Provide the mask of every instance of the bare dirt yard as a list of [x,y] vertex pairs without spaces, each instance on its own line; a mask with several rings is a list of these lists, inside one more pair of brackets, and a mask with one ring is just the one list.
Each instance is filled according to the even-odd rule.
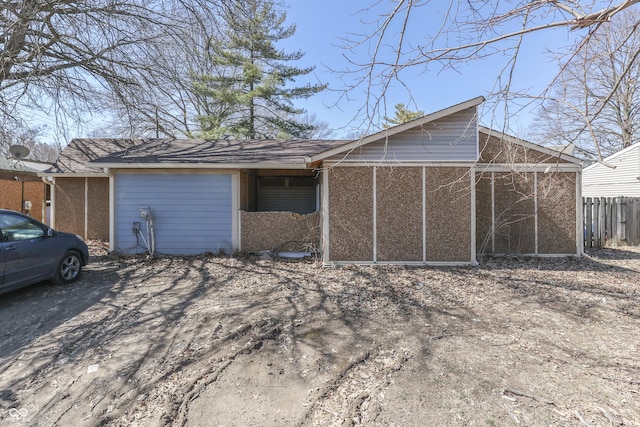
[[210,257],[148,259],[95,255],[80,281],[66,288],[45,283],[0,297],[0,426],[19,426],[357,426],[640,426],[640,248],[598,250],[581,259],[486,259],[477,267],[442,268],[378,266],[323,268],[313,261],[296,262]]

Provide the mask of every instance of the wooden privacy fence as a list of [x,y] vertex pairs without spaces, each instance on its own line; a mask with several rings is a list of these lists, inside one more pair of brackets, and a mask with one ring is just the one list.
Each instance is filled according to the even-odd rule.
[[583,201],[584,248],[602,248],[606,246],[619,246],[640,245],[640,198],[626,198],[622,197],[612,198],[597,198],[585,197]]

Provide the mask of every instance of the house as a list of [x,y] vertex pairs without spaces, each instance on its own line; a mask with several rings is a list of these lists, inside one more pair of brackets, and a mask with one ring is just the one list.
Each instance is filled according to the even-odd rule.
[[354,141],[334,140],[253,141],[156,139],[76,139],[64,150],[56,166],[44,174],[54,181],[55,227],[91,237],[108,238],[111,252],[136,253],[150,248],[162,254],[194,254],[210,252],[317,249],[325,263],[472,264],[480,253],[504,253],[548,256],[581,254],[580,159],[489,130],[478,124],[477,108],[484,100],[479,97]]
[[640,197],[640,144],[634,144],[606,158],[600,163],[595,163],[585,168],[582,174],[582,195],[585,197]]
[[38,175],[38,173],[51,167],[51,164],[37,161],[20,159],[0,159],[0,208],[9,209],[25,213],[40,221],[44,222],[48,222],[48,209],[49,187]]

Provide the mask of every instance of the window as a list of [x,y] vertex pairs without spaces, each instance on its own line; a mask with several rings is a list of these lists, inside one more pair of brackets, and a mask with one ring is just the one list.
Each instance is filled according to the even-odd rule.
[[43,237],[44,235],[44,230],[37,224],[20,216],[8,214],[0,214],[0,230],[5,241],[15,241],[26,240]]
[[304,214],[311,213],[317,210],[316,201],[316,183],[313,176],[305,176],[283,177],[264,176],[258,178],[258,198],[257,211],[290,211],[295,213]]

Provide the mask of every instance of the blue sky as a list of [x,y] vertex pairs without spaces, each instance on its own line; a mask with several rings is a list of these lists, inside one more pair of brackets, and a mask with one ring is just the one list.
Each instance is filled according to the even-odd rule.
[[[344,55],[350,54],[339,46],[344,43],[339,39],[355,34],[368,33],[372,29],[362,23],[368,16],[361,11],[364,6],[376,2],[359,2],[344,0],[327,0],[320,2],[292,0],[286,10],[288,23],[296,23],[297,29],[296,34],[279,45],[286,50],[300,49],[307,53],[298,65],[316,65],[315,77],[336,90],[344,87],[344,81],[329,68],[343,69],[348,65]],[[392,116],[395,103],[410,103],[409,89],[418,109],[429,113],[478,96],[485,96],[494,90],[497,75],[508,59],[502,54],[487,59],[474,61],[461,65],[458,70],[444,70],[434,67],[426,71],[418,66],[403,73],[406,89],[398,85],[388,92],[387,114]],[[554,30],[528,35],[523,46],[514,79],[518,90],[524,89],[533,94],[539,93],[557,73],[557,65],[546,51],[569,44],[570,33],[564,28]],[[365,97],[361,88],[349,93],[350,102],[338,92],[327,91],[319,94],[308,100],[295,102],[297,105],[317,114],[318,118],[327,122],[340,133],[344,133],[360,107],[365,103]],[[422,25],[415,25],[411,35],[411,43],[420,43],[420,29],[439,24],[439,17],[432,18],[415,15],[414,20]],[[511,119],[511,129],[524,130],[533,120],[528,108]],[[482,121],[491,126],[493,111],[483,111]],[[382,1],[379,6],[387,9],[392,2]],[[367,18],[372,20],[376,15],[372,11]],[[362,126],[361,121],[354,121],[352,125]]]
[[[330,89],[307,100],[296,100],[295,105],[315,114],[319,120],[328,122],[331,128],[336,129],[334,137],[343,137],[354,130],[371,131],[370,122],[357,117],[358,111],[365,105],[366,99],[362,86],[346,94],[340,91],[350,82],[349,78],[343,79],[334,70],[342,70],[349,65],[344,56],[351,54],[339,46],[344,45],[343,38],[371,32],[371,27],[361,23],[367,20],[371,21],[396,2],[389,0],[327,0],[319,1],[297,0],[286,0],[287,23],[297,25],[297,31],[291,38],[281,41],[278,46],[288,52],[302,49],[306,54],[296,65],[303,67],[317,66],[310,81],[328,83]],[[421,67],[411,68],[401,74],[406,87],[396,84],[387,92],[386,111],[381,111],[378,117],[386,115],[393,116],[395,103],[403,103],[413,110],[417,109],[430,113],[478,96],[486,96],[494,90],[497,75],[508,59],[504,55],[462,64],[457,70],[441,70],[437,67],[431,67],[428,71]],[[557,64],[552,61],[546,51],[569,43],[570,33],[564,27],[557,30],[528,35],[522,50],[525,54],[519,60],[515,76],[517,89],[525,89],[533,94],[539,93],[557,73]],[[427,9],[421,8],[422,15],[412,14],[413,29],[409,33],[409,41],[413,44],[420,43],[422,32],[440,24],[440,16],[429,17]],[[530,111],[525,109],[511,119],[510,131],[518,136],[527,137],[523,133],[532,120]],[[488,102],[481,111],[483,124],[497,128],[493,123],[493,112]],[[35,112],[35,119],[55,129],[54,119]],[[366,49],[358,52],[360,60],[367,61]],[[367,14],[362,8],[375,4],[378,10],[372,10]],[[91,131],[91,124],[84,130]]]

